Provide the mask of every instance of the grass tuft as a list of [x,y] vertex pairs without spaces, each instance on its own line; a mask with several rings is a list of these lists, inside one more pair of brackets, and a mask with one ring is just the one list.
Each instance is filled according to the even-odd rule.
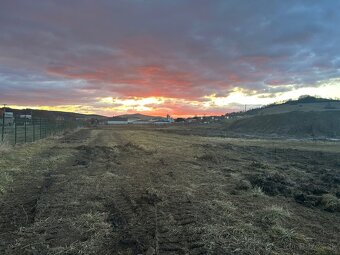
[[9,152],[12,148],[13,147],[6,142],[2,142],[2,144],[0,141],[0,153]]
[[294,244],[298,243],[305,242],[305,240],[304,236],[298,233],[294,230],[292,229],[288,229],[281,226],[276,225],[272,227],[272,236],[276,239],[279,244],[285,247],[289,247],[290,248],[294,246]]
[[313,254],[318,255],[336,255],[337,253],[332,249],[331,248],[322,246],[323,247],[318,247],[315,249],[315,253]]
[[265,194],[262,189],[261,187],[256,186],[254,187],[253,187],[252,191],[252,195],[255,197],[261,197],[265,196]]
[[269,225],[275,225],[280,223],[290,217],[290,212],[283,208],[283,207],[275,205],[268,207],[259,212],[258,217],[258,221],[264,225],[268,226]]
[[322,196],[321,203],[326,211],[333,212],[340,212],[340,200],[338,198],[331,194],[325,194]]
[[202,155],[198,157],[198,159],[204,161],[213,163],[217,164],[215,163],[219,163],[219,160],[217,156],[215,156],[217,155],[211,152],[207,152]]

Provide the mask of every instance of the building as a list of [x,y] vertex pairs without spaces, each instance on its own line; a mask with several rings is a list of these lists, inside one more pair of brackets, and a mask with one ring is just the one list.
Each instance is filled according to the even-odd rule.
[[32,119],[32,115],[24,114],[19,116],[21,117],[19,118],[24,119]]
[[153,122],[153,124],[158,125],[164,125],[174,123],[166,119],[163,120],[160,120]]
[[9,126],[14,124],[14,116],[13,112],[4,112],[4,110],[0,109],[0,127],[4,122],[5,126]]
[[124,125],[129,123],[128,120],[128,118],[118,117],[113,117],[111,118],[107,121],[108,126],[109,125]]

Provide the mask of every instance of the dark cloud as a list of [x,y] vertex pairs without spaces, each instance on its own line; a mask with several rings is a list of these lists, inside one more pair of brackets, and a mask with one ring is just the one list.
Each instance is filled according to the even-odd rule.
[[2,0],[0,11],[0,78],[1,100],[8,98],[23,103],[43,102],[77,103],[92,102],[98,97],[104,96],[125,97],[138,96],[142,97],[157,96],[198,100],[207,95],[226,96],[235,87],[266,93],[285,92],[295,87],[285,85],[294,84],[298,87],[309,85],[318,86],[320,81],[339,77],[340,63],[340,32],[338,28],[340,17],[337,13],[340,8],[340,2],[328,0],[323,1],[305,0],[290,1],[268,0],[249,1],[229,0],[206,1],[202,0],[166,0],[162,1],[142,0],[119,0],[115,1],[103,0],[28,0],[22,1]]

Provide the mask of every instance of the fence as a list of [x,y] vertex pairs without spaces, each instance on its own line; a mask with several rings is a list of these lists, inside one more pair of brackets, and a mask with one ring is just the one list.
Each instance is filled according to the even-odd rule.
[[0,124],[0,134],[1,132],[0,142],[4,142],[12,144],[24,143],[31,142],[48,137],[48,136],[55,135],[69,129],[73,129],[79,127],[79,123],[75,121],[61,121],[42,119],[25,119],[15,118],[11,124],[6,125]]

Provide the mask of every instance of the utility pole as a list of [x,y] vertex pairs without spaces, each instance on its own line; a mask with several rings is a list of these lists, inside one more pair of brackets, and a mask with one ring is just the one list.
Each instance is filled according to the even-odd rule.
[[2,127],[2,141],[1,139],[2,143],[4,141],[4,137],[5,125],[5,118],[6,108],[7,104],[3,104],[3,110],[4,108],[3,112],[3,116]]
[[245,109],[244,107],[245,111],[244,109],[245,113],[247,110],[247,105],[245,103]]

